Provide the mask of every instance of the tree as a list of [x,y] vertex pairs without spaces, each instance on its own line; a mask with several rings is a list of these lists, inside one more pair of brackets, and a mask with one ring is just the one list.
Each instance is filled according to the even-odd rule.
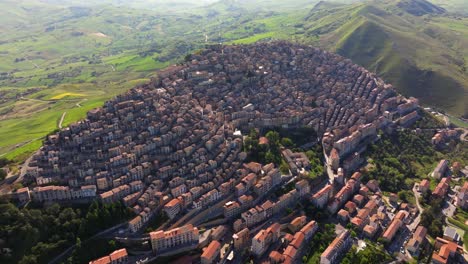
[[114,240],[110,240],[108,243],[109,247],[113,250],[116,250],[117,248],[116,241]]
[[280,170],[282,174],[288,174],[289,172],[289,165],[285,162],[287,161],[281,160]]
[[249,137],[253,139],[258,139],[259,137],[258,133],[256,129],[252,128],[249,133]]
[[265,162],[268,163],[275,163],[276,158],[274,154],[270,151],[268,151],[265,156]]
[[407,202],[407,198],[406,193],[405,191],[400,191],[398,194],[399,199],[405,202]]
[[429,233],[435,237],[436,236],[440,236],[442,234],[442,230],[443,224],[439,219],[435,219],[431,224],[428,229]]
[[0,158],[0,167],[3,167],[10,163],[11,161],[5,158]]
[[289,148],[294,146],[294,145],[293,141],[289,138],[284,137],[284,138],[281,139],[281,145],[283,145],[285,147]]
[[5,179],[7,175],[7,174],[4,170],[0,168],[0,181]]
[[277,147],[279,144],[280,137],[278,132],[274,131],[270,131],[264,136],[268,139],[270,147]]
[[81,248],[81,240],[78,236],[76,239],[75,245],[77,249],[78,247],[78,249]]
[[192,60],[192,54],[187,54],[186,56],[185,54],[184,61],[187,62],[188,62]]

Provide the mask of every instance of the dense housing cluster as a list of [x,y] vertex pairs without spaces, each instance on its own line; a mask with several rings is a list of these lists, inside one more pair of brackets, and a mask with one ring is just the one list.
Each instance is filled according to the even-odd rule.
[[[38,185],[54,182],[74,189],[94,184],[102,200],[119,200],[143,189],[155,180],[162,180],[165,184],[177,177],[182,177],[177,186],[185,184],[187,190],[211,181],[216,176],[233,174],[231,163],[240,163],[243,157],[240,152],[241,138],[235,136],[236,129],[288,126],[310,126],[320,133],[325,133],[324,142],[327,152],[331,152],[331,163],[337,166],[348,158],[364,139],[376,134],[376,129],[388,124],[392,120],[404,124],[414,115],[417,104],[415,99],[409,100],[397,95],[391,88],[373,74],[341,57],[315,48],[280,42],[273,44],[257,44],[249,46],[213,46],[192,57],[190,61],[180,66],[175,66],[161,73],[159,81],[134,89],[106,103],[104,107],[90,111],[86,120],[76,123],[54,135],[49,136],[42,150],[35,156],[28,173],[35,177]],[[55,191],[37,189],[37,193]]]
[[[159,79],[131,90],[106,103],[103,107],[90,111],[86,119],[47,137],[45,144],[29,163],[28,174],[39,185],[33,189],[23,188],[16,195],[24,201],[30,198],[42,202],[98,199],[104,203],[121,201],[133,209],[137,216],[129,222],[129,230],[136,234],[156,213],[163,212],[173,221],[179,221],[170,229],[150,233],[150,240],[154,254],[194,247],[204,243],[196,226],[197,221],[184,216],[202,217],[202,212],[221,203],[220,211],[224,218],[233,222],[233,248],[249,247],[253,255],[260,259],[269,247],[281,239],[288,242],[267,253],[269,259],[276,263],[293,263],[301,257],[306,243],[317,229],[316,221],[304,217],[291,223],[294,233],[284,237],[278,222],[259,229],[269,219],[306,198],[319,208],[326,207],[332,215],[345,206],[338,214],[345,222],[350,220],[356,229],[374,237],[379,228],[385,228],[388,241],[408,215],[402,212],[387,228],[385,208],[373,183],[362,186],[359,174],[355,174],[347,181],[344,176],[352,174],[362,162],[360,155],[367,145],[377,139],[377,129],[393,129],[396,125],[407,126],[418,119],[418,101],[413,98],[407,99],[395,93],[392,88],[372,73],[344,58],[312,47],[282,42],[239,46],[212,46],[192,56],[184,64],[171,67],[160,73]],[[330,170],[335,182],[312,194],[309,180],[303,178],[303,171],[311,164],[305,154],[282,148],[281,153],[295,178],[283,177],[276,165],[245,162],[248,153],[243,152],[243,133],[251,129],[312,127],[319,135]],[[349,245],[349,232],[345,230],[322,256],[322,263],[333,263]],[[212,239],[201,255],[201,263],[211,263],[221,256],[219,239]],[[286,181],[294,187],[282,194],[272,198],[271,193]],[[366,188],[373,189],[377,196],[368,197]]]

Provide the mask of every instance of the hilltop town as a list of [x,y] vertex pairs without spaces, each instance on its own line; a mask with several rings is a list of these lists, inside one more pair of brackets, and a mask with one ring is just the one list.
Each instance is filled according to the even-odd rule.
[[[133,263],[188,254],[179,263],[239,263],[250,258],[256,263],[300,263],[310,255],[310,245],[321,231],[325,233],[324,223],[334,223],[333,239],[320,256],[320,263],[338,263],[353,245],[365,239],[384,245],[388,252],[402,255],[401,259],[416,257],[422,248],[430,244],[426,238],[427,228],[419,225],[422,209],[398,202],[396,195],[382,193],[376,180],[364,181],[360,169],[365,162],[364,153],[369,145],[379,140],[379,133],[389,133],[408,128],[421,118],[423,112],[415,98],[404,98],[374,74],[342,57],[313,47],[285,42],[232,46],[214,45],[187,57],[184,63],[172,66],[161,72],[157,80],[130,90],[88,113],[86,119],[48,136],[43,146],[28,162],[23,180],[31,184],[11,194],[22,203],[88,203],[96,200],[105,204],[121,202],[136,214],[115,236],[125,247],[90,263]],[[293,149],[278,143],[275,130],[293,130],[306,127],[313,130],[304,146],[318,146],[322,149],[324,173],[311,178],[311,161],[302,148]],[[455,263],[462,260],[464,251],[456,232],[448,230],[446,236],[436,238],[432,262],[437,263]],[[442,200],[449,197],[451,176],[462,170],[461,165],[444,160],[434,170],[432,177],[439,182],[431,195]],[[245,144],[251,130],[259,134],[258,144],[277,150],[285,166],[273,159],[263,163],[253,159]],[[436,145],[451,137],[459,137],[456,130],[439,130],[431,142]],[[468,184],[456,192],[456,207],[467,208]],[[156,231],[144,232],[149,222],[163,214],[166,220]],[[415,185],[415,195],[423,195],[431,189],[427,180]],[[303,208],[304,204],[311,206],[313,213]]]

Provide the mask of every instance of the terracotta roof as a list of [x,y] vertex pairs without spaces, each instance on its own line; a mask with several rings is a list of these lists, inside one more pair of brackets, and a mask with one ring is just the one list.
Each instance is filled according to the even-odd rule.
[[357,194],[353,197],[353,201],[354,201],[358,203],[362,203],[364,200],[364,196],[360,195],[362,194]]
[[261,164],[254,162],[249,162],[251,163],[244,164],[244,167],[250,170],[255,172],[256,171],[260,171],[262,167]]
[[292,220],[290,224],[295,227],[301,227],[306,220],[306,217],[305,216],[301,216],[299,217],[298,217]]
[[112,262],[113,261],[129,256],[128,255],[127,250],[124,248],[117,250],[113,252],[109,255]]
[[331,190],[332,186],[330,185],[328,185],[326,186],[320,190],[315,194],[314,193],[313,198],[318,198],[322,196]]
[[359,227],[362,225],[363,221],[363,220],[357,217],[353,217],[355,218],[352,218],[350,222],[355,225]]
[[179,204],[180,204],[180,200],[176,198],[174,198],[165,205],[163,206],[166,207],[173,207]]
[[360,210],[359,211],[357,215],[357,217],[363,220],[365,220],[369,217],[370,211],[369,209],[365,208],[364,208]]
[[289,244],[297,249],[299,249],[301,247],[304,242],[305,237],[303,236],[305,235],[300,232],[297,232],[294,236],[294,240]]
[[161,231],[163,230],[152,232],[150,233],[150,237],[152,240],[157,239],[172,237],[173,237],[180,234],[188,232],[192,232],[196,234],[198,234],[198,229],[193,227],[193,225],[189,224],[184,226],[176,228],[166,231]]
[[382,237],[385,239],[390,240],[388,241],[392,240],[394,236],[398,230],[401,226],[402,225],[402,221],[396,218],[391,222],[391,223],[389,227],[387,228]]
[[364,232],[373,235],[376,230],[376,228],[372,226],[368,225],[366,225],[363,230]]
[[420,186],[425,187],[429,187],[430,183],[427,179],[425,179],[421,181]]
[[354,180],[359,181],[361,179],[362,175],[360,172],[355,172],[351,177],[351,179],[356,179]]
[[106,257],[103,257],[93,261],[90,261],[89,264],[107,264],[111,263],[111,260],[109,256],[104,256]]
[[305,234],[309,232],[317,226],[315,225],[317,225],[315,221],[311,221],[305,225],[300,231],[304,233]]
[[267,230],[262,230],[258,232],[254,237],[255,240],[260,241],[265,241],[267,237],[268,233],[268,232],[265,231]]
[[268,138],[264,137],[260,137],[259,140],[259,144],[262,145],[268,144],[269,142]]
[[283,264],[293,264],[293,259],[290,257],[289,256],[283,255],[283,259],[284,259],[282,263]]
[[18,188],[17,193],[19,193],[28,192],[29,188],[28,187],[24,187],[19,189]]
[[443,263],[443,264],[447,263],[447,259],[445,259],[440,256],[436,253],[433,253],[432,258],[432,259],[437,261],[439,263]]
[[348,201],[345,205],[345,206],[348,210],[349,212],[350,210],[354,211],[356,210],[357,206],[354,202],[350,201]]
[[402,221],[406,218],[406,214],[407,214],[405,211],[401,210],[395,215],[394,219],[398,219]]
[[321,255],[322,256],[328,258],[329,258],[332,253],[333,252],[341,246],[344,240],[350,234],[348,230],[346,230],[333,240],[332,242]]
[[204,258],[210,260],[214,259],[216,257],[215,254],[218,254],[221,246],[220,242],[213,240],[208,246],[203,252],[203,253],[200,258]]
[[262,210],[267,210],[273,207],[273,203],[269,200],[268,200],[261,205],[261,207],[264,209]]
[[278,223],[275,223],[273,224],[265,230],[269,233],[275,233],[279,231],[281,227],[282,226]]
[[343,209],[342,209],[336,214],[339,216],[343,217],[347,217],[349,216],[349,212]]
[[297,249],[295,248],[291,245],[289,245],[285,250],[283,254],[284,255],[288,256],[294,259],[297,253]]
[[141,216],[137,215],[139,216],[137,216],[130,221],[129,224],[134,225],[139,223],[140,221],[141,223]]
[[269,255],[269,259],[276,263],[280,263],[282,260],[283,259],[282,254],[281,254],[277,251],[272,251]]

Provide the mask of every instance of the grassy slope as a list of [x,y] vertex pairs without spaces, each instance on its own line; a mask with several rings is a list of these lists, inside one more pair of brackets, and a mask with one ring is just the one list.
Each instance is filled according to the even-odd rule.
[[[174,59],[157,60],[160,55],[169,56],[171,51],[163,48],[160,52],[152,50],[154,45],[164,46],[168,43],[176,41],[176,34],[185,26],[185,32],[190,36],[186,26],[191,23],[190,18],[170,17],[163,17],[148,11],[127,9],[123,12],[116,7],[108,6],[91,8],[86,17],[75,14],[67,7],[57,7],[34,1],[23,2],[25,8],[20,8],[11,0],[0,2],[0,20],[8,25],[0,29],[0,45],[0,53],[2,57],[0,64],[0,73],[8,73],[8,78],[0,78],[0,155],[12,159],[21,160],[40,146],[43,136],[58,128],[60,117],[65,111],[64,126],[83,118],[88,110],[100,106],[106,100],[142,82],[148,82],[150,77],[155,76],[156,70],[168,66]],[[30,20],[34,12],[41,14],[40,19]],[[60,96],[68,93],[80,96]],[[18,98],[25,93],[24,99]],[[39,88],[33,92],[27,92]],[[101,33],[107,36],[96,34]]]
[[[468,27],[464,19],[455,19],[448,17],[418,17],[410,15],[392,5],[384,5],[373,3],[359,3],[354,5],[333,8],[331,13],[329,8],[319,8],[311,12],[309,23],[311,25],[306,34],[314,35],[318,33],[321,37],[318,43],[322,47],[330,49],[378,73],[405,95],[417,96],[425,104],[433,105],[459,115],[468,114],[466,103],[468,99],[468,73],[462,69],[468,48],[468,35],[466,31]],[[320,23],[316,23],[317,16]]]
[[468,14],[468,1],[464,0],[429,0],[429,1],[446,9],[451,12],[454,12],[464,14]]

